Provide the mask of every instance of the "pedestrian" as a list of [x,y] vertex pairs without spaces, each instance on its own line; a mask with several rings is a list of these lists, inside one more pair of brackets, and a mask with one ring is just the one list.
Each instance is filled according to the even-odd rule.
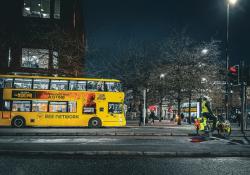
[[236,122],[238,122],[238,126],[240,127],[240,122],[241,124],[240,120],[241,122],[241,113],[239,111],[236,115]]
[[143,108],[141,103],[139,103],[139,125],[140,127],[143,123]]
[[181,114],[180,117],[181,115],[181,120],[185,119],[184,118],[184,114],[182,112]]
[[155,114],[152,110],[149,117],[151,119],[151,123],[153,123],[154,125]]

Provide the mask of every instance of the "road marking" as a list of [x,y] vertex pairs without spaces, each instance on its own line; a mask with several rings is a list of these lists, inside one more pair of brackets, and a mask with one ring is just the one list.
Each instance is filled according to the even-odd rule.
[[86,144],[91,143],[98,143],[113,142],[118,140],[119,139],[107,138],[102,138],[90,139],[82,138],[64,139],[34,139],[30,138],[32,139],[18,139],[20,140],[14,139],[0,139],[0,143],[53,143],[82,143]]

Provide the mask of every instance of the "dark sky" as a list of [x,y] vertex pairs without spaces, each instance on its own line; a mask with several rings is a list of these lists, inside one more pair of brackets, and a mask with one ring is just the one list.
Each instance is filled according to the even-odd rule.
[[[199,41],[208,41],[212,38],[220,40],[225,43],[226,37],[226,4],[227,0],[84,0],[85,18],[85,25],[87,36],[87,40],[90,46],[100,48],[111,50],[115,49],[118,44],[125,47],[129,40],[152,42],[157,42],[164,38],[167,38],[169,31],[173,28],[180,30],[183,28],[187,28],[188,34],[192,37]],[[229,36],[230,40],[229,44],[230,48],[230,59],[232,60],[233,64],[239,62],[240,58],[250,62],[250,0],[238,0],[238,3],[234,6],[230,8],[230,32]]]

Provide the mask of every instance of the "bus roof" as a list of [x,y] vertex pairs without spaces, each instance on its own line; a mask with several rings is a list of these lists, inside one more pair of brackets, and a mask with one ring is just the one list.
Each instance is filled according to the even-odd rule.
[[40,76],[34,75],[8,75],[0,74],[0,78],[26,78],[43,79],[47,79],[64,80],[79,80],[94,81],[98,81],[115,82],[120,82],[120,80],[115,79],[111,79],[95,78],[88,78],[72,77],[67,77],[51,76],[42,76],[38,75]]

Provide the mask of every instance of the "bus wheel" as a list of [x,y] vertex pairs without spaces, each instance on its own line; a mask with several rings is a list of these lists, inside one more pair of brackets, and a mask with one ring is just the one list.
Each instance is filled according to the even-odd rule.
[[26,125],[25,120],[23,117],[19,116],[18,116],[13,118],[11,123],[12,127],[19,128],[25,127],[25,123]]
[[102,123],[100,119],[95,117],[96,118],[91,118],[89,121],[88,126],[92,128],[98,128],[102,126]]

